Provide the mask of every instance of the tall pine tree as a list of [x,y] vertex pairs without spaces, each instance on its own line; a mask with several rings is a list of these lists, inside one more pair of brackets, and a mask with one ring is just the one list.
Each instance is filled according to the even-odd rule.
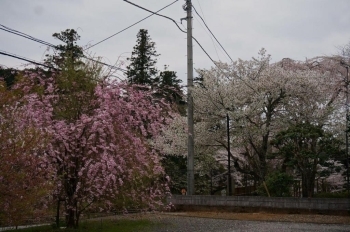
[[129,84],[152,85],[153,81],[158,72],[157,68],[155,66],[157,62],[156,57],[160,56],[158,55],[155,49],[155,42],[152,41],[146,29],[141,29],[137,35],[137,43],[134,47],[131,57],[127,59],[131,62],[127,69],[127,75]]

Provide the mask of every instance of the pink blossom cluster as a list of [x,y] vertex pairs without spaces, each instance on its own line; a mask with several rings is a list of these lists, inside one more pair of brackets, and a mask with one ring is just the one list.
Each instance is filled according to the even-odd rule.
[[[164,109],[160,101],[155,103],[150,93],[128,85],[111,81],[102,81],[96,85],[92,98],[87,98],[80,104],[88,107],[81,107],[76,118],[69,120],[56,117],[55,107],[65,95],[61,93],[55,82],[54,78],[45,78],[36,73],[28,73],[25,82],[16,87],[24,92],[23,105],[27,116],[21,120],[33,123],[38,129],[47,135],[48,140],[44,154],[45,162],[52,175],[50,181],[55,184],[54,196],[58,199],[64,199],[67,207],[67,214],[73,214],[78,218],[83,211],[96,206],[100,207],[102,203],[105,208],[119,207],[114,203],[123,204],[123,199],[137,202],[140,207],[154,208],[163,204],[163,200],[168,191],[167,182],[157,154],[150,144],[149,140],[157,136],[166,121],[164,117]],[[78,97],[85,96],[82,92]]]

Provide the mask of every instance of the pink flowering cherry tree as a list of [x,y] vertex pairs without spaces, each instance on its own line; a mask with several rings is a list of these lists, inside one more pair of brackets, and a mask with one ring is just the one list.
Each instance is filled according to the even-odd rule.
[[[85,210],[97,207],[104,209],[110,209],[115,207],[114,203],[122,204],[126,201],[137,202],[140,207],[154,208],[163,204],[163,200],[168,190],[165,177],[158,156],[148,141],[158,134],[165,122],[164,113],[161,101],[153,103],[151,94],[128,85],[109,80],[97,81],[89,93],[78,81],[74,82],[70,81],[71,87],[62,88],[59,78],[44,78],[37,74],[28,74],[29,92],[25,95],[28,116],[37,126],[50,135],[50,142],[45,153],[46,163],[55,170],[53,180],[56,184],[55,195],[58,200],[64,200],[66,208],[67,227],[78,227],[80,216]],[[39,88],[46,87],[41,91],[32,91]]]

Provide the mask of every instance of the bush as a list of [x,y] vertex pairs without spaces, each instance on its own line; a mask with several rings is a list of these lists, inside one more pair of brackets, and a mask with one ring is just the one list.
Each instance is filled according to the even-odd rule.
[[[293,177],[285,173],[278,172],[268,175],[265,182],[271,197],[290,197],[291,195],[290,188],[293,182]],[[262,184],[258,187],[257,191],[258,195],[266,196],[268,195],[265,188],[263,184]]]
[[348,196],[348,192],[346,191],[342,192],[328,192],[318,193],[313,196],[316,198],[347,198]]

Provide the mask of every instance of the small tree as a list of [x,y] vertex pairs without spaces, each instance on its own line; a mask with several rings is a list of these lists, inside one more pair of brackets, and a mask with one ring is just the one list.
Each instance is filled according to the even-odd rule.
[[[291,196],[291,193],[290,188],[293,183],[293,179],[292,176],[291,176],[286,173],[281,172],[277,172],[272,174],[271,174],[266,177],[266,186],[269,192],[270,196],[275,197],[287,197]],[[265,186],[261,185],[258,189],[258,194],[259,194],[267,196],[269,194],[267,194]]]
[[5,81],[7,88],[9,88],[15,83],[15,79],[17,71],[16,69],[10,68],[5,68],[0,66],[0,78],[1,78]]
[[339,142],[329,134],[324,131],[320,126],[313,125],[309,123],[302,123],[290,127],[286,130],[279,132],[271,143],[279,150],[279,154],[284,157],[284,165],[295,167],[300,174],[302,179],[302,197],[311,197],[314,195],[315,177],[316,177],[318,164],[324,162],[329,159],[330,155],[337,153],[339,153]]
[[55,33],[51,36],[66,44],[62,44],[55,46],[55,54],[51,55],[46,55],[47,59],[46,57],[45,63],[50,66],[57,69],[58,68],[62,68],[62,65],[67,61],[65,60],[70,59],[73,65],[76,66],[80,65],[82,63],[80,59],[83,55],[83,51],[82,47],[78,46],[77,42],[80,38],[80,37],[77,32],[73,29],[67,29],[64,31],[59,32],[61,33]]
[[[58,84],[61,77],[45,79],[41,78],[35,74],[27,76],[28,80],[33,78],[33,85],[39,80],[39,84],[46,87],[42,96],[36,93],[25,96],[29,103],[28,112],[36,126],[49,133],[51,139],[46,151],[46,161],[55,171],[56,195],[65,200],[67,227],[74,228],[78,227],[81,214],[86,210],[94,207],[98,203],[106,208],[112,208],[115,197],[127,195],[129,200],[141,201],[149,206],[160,205],[166,191],[166,186],[160,183],[163,172],[156,154],[148,144],[148,139],[156,135],[162,126],[164,121],[160,105],[153,105],[151,95],[145,91],[140,91],[125,85],[107,81],[98,83],[91,93],[78,88],[74,91],[69,88],[63,88]],[[85,96],[84,102],[79,108],[71,102]],[[143,177],[153,176],[151,184]],[[67,83],[68,87],[74,83]],[[87,76],[85,80],[90,80]]]
[[159,76],[154,79],[154,83],[153,85],[156,90],[155,97],[162,98],[164,98],[168,103],[172,104],[174,109],[182,115],[185,115],[186,113],[184,97],[181,86],[182,80],[178,79],[175,71],[172,71],[168,70],[168,66],[166,64],[164,67],[164,71],[160,72]]
[[155,49],[155,42],[152,42],[147,30],[141,29],[137,35],[137,43],[134,47],[131,57],[127,59],[131,62],[127,68],[127,72],[128,82],[131,84],[148,85],[152,85],[154,79],[158,72],[157,68],[155,66],[157,62],[156,57],[160,56],[158,55]]
[[73,31],[66,31],[54,36],[67,43],[65,49],[52,59],[53,64],[57,66],[59,70],[49,76],[44,76],[39,72],[28,72],[23,81],[16,86],[25,92],[24,99],[28,104],[27,113],[31,121],[39,129],[48,133],[50,139],[45,152],[45,161],[53,170],[54,195],[59,205],[60,200],[65,201],[65,210],[67,227],[72,228],[78,227],[81,214],[86,210],[96,207],[107,209],[113,209],[116,197],[122,197],[150,208],[161,204],[167,188],[164,184],[163,171],[159,163],[158,156],[148,143],[148,139],[156,135],[164,123],[164,118],[161,103],[153,104],[151,93],[146,91],[140,91],[131,85],[127,85],[101,78],[100,67],[93,64],[80,62],[79,49],[75,52],[75,41],[80,37]]

